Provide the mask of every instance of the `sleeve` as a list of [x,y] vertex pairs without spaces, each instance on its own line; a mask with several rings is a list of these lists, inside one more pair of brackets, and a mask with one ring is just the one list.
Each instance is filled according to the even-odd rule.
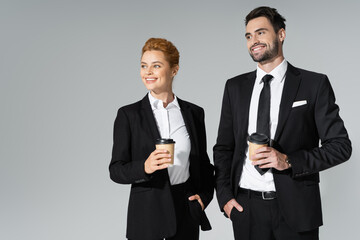
[[126,184],[139,183],[147,181],[152,177],[146,173],[144,169],[144,164],[146,159],[142,159],[137,161],[132,160],[131,143],[131,131],[130,122],[124,110],[120,108],[114,123],[113,143],[112,158],[109,166],[110,176],[113,181],[117,183]]
[[229,87],[227,81],[224,92],[221,112],[220,123],[219,125],[217,141],[213,149],[214,158],[215,174],[215,183],[216,193],[218,201],[221,211],[222,211],[225,204],[230,200],[234,198],[230,182],[231,180],[230,175],[233,156],[234,152],[235,142],[233,130],[233,118],[231,108],[231,104],[228,91]]
[[200,178],[202,188],[200,193],[199,191],[199,195],[203,202],[205,206],[205,207],[210,203],[213,198],[214,190],[214,168],[212,164],[210,162],[207,152],[206,130],[205,125],[205,114],[203,109],[201,109],[200,120],[200,126],[199,130],[200,142],[203,144],[200,144],[201,150],[200,148],[201,163],[200,161],[201,176],[201,180]]
[[316,97],[314,113],[314,118],[321,143],[321,146],[308,150],[302,150],[287,154],[292,164],[292,177],[299,177],[312,174],[329,168],[344,162],[350,158],[352,150],[351,144],[343,121],[339,115],[339,108],[335,101],[335,96],[330,83],[327,77],[324,74]]

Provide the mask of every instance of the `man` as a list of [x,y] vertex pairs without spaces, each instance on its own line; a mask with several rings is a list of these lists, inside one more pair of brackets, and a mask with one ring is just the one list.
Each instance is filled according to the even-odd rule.
[[[318,239],[318,229],[322,224],[322,216],[319,187],[319,172],[341,163],[349,159],[352,151],[351,144],[343,122],[339,115],[339,109],[335,102],[334,94],[327,76],[294,67],[284,59],[283,46],[286,35],[284,19],[274,8],[260,7],[250,12],[245,19],[247,45],[250,55],[257,64],[257,70],[237,76],[227,81],[224,93],[217,142],[214,148],[214,160],[216,171],[216,187],[218,201],[221,209],[232,221],[235,239],[257,239],[261,240],[274,239],[281,240]],[[270,145],[257,149],[254,155],[249,156],[247,139],[253,132],[264,133],[270,138]]]

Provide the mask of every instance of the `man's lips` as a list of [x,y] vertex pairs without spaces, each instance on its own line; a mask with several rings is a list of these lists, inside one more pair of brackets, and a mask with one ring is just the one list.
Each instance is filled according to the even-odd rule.
[[261,45],[256,45],[252,47],[251,46],[251,51],[255,53],[260,51],[266,47],[266,45],[264,44],[259,44]]

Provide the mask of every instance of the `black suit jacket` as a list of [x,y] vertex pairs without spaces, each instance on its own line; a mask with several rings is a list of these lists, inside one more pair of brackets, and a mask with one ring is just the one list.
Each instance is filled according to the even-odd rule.
[[[147,94],[142,100],[130,105],[125,106],[119,109],[114,125],[114,139],[111,163],[109,167],[110,175],[111,179],[115,182],[123,184],[132,184],[131,189],[128,210],[127,237],[131,239],[153,239],[173,236],[176,231],[176,220],[168,173],[167,169],[157,171],[152,174],[146,174],[144,170],[144,162],[155,149],[155,142],[160,136],[150,104]],[[178,98],[178,100],[187,130],[189,134],[191,143],[190,160],[190,183],[191,187],[188,194],[199,194],[205,206],[209,204],[213,197],[214,188],[213,167],[210,162],[207,154],[206,143],[206,137],[204,119],[204,112],[202,108]],[[202,224],[202,230],[209,230],[210,226],[204,213],[197,213],[200,219],[196,219]]]
[[[279,151],[288,155],[292,165],[291,170],[279,171],[273,169],[274,179],[281,211],[287,223],[295,230],[299,232],[310,230],[322,225],[322,217],[319,184],[319,172],[343,162],[350,158],[352,147],[343,122],[339,115],[339,109],[335,102],[334,94],[329,81],[326,75],[316,73],[296,68],[289,64],[284,85],[280,106],[278,125],[275,136],[273,147]],[[256,70],[233,78],[227,81],[224,94],[217,142],[214,148],[214,158],[217,196],[221,211],[228,201],[236,196],[245,158],[247,146],[249,110],[252,92],[256,77]],[[306,100],[307,104],[292,108],[294,102]],[[321,147],[318,146],[321,139]]]

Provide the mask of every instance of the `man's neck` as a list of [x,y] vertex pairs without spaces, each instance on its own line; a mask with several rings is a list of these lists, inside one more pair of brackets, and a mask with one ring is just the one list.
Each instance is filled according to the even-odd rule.
[[260,62],[258,64],[259,68],[260,68],[267,73],[269,73],[283,62],[285,56],[281,55],[277,57],[268,61]]

